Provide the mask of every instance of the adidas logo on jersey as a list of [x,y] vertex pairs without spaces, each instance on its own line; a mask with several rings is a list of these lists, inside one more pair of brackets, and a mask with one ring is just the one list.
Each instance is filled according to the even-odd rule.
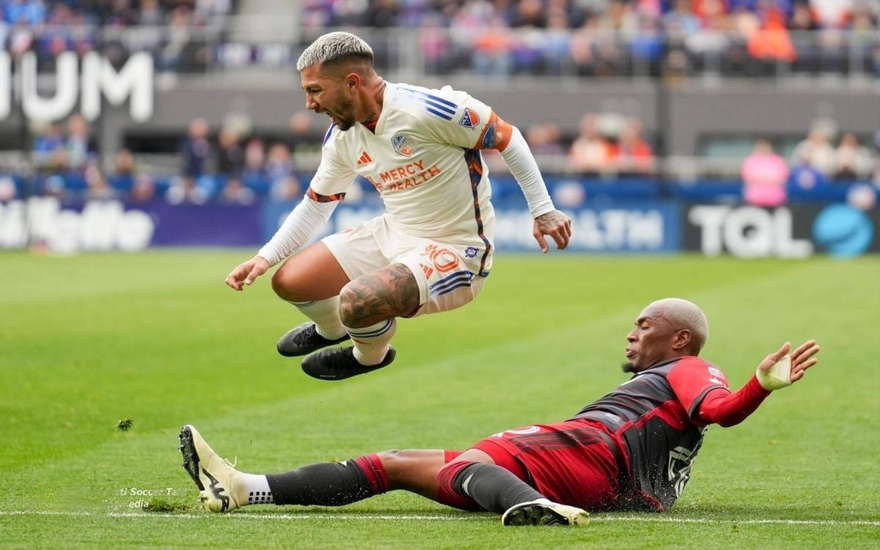
[[359,166],[364,165],[369,163],[373,160],[369,154],[365,151],[364,151],[358,159],[356,164]]

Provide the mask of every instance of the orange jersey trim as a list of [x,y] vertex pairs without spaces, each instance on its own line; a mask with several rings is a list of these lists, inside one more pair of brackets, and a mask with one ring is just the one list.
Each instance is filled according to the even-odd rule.
[[310,187],[307,192],[307,196],[311,199],[315,201],[320,203],[324,203],[344,200],[345,193],[338,193],[330,195],[322,195],[317,193]]

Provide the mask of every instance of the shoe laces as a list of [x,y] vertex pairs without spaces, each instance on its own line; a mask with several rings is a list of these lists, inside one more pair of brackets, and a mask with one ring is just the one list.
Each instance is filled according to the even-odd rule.
[[221,457],[215,453],[214,452],[214,456],[220,460],[228,466],[234,469],[236,469],[238,459],[237,455],[232,463],[228,459]]
[[319,336],[316,331],[316,327],[313,323],[305,329],[294,336],[293,341],[296,345],[307,345],[313,340],[315,336]]

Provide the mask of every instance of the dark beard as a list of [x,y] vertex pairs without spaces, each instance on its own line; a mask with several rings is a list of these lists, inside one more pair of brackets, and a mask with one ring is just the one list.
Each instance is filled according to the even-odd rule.
[[633,373],[635,372],[634,367],[632,363],[628,361],[621,364],[621,370],[625,373]]
[[338,110],[339,116],[342,118],[337,120],[337,126],[342,131],[346,131],[353,127],[356,121],[354,118],[354,102],[347,100],[341,100]]

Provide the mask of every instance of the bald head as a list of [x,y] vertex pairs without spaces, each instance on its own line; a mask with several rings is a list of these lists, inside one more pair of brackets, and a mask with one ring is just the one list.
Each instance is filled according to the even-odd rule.
[[689,347],[693,355],[698,355],[708,339],[708,321],[704,313],[695,303],[679,298],[665,298],[651,303],[644,309],[646,313],[650,312],[650,317],[659,317],[669,322],[675,330],[688,330],[691,335],[691,343]]

